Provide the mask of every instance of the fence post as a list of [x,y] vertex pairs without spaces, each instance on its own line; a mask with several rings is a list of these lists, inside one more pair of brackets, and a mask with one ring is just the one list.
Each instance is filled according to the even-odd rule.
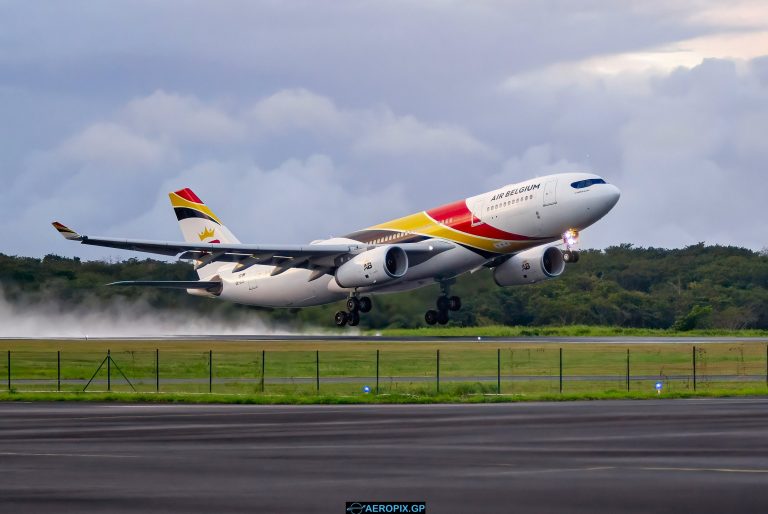
[[209,393],[212,393],[212,378],[213,374],[212,359],[212,350],[209,350]]
[[7,383],[8,389],[10,392],[11,388],[11,350],[7,350]]
[[628,393],[630,390],[630,350],[631,349],[627,348],[626,365],[626,389]]
[[562,393],[563,391],[563,351],[562,346],[559,350],[559,392]]
[[497,394],[501,394],[501,382],[500,375],[501,363],[500,352],[500,348],[498,348],[497,351]]
[[319,350],[316,350],[316,389],[318,393],[320,389],[320,382],[319,361]]
[[440,391],[440,351],[438,348],[436,351],[436,387],[438,394]]
[[696,366],[696,348],[694,345],[692,348],[692,360],[693,382],[693,388],[695,392],[697,388]]
[[766,386],[768,386],[768,345],[766,345]]
[[57,391],[60,392],[61,390],[61,352],[59,349],[57,352]]
[[108,348],[107,355],[107,363],[108,387],[108,391],[111,391],[111,352]]
[[264,393],[265,389],[265,350],[262,350],[261,369],[261,392]]
[[156,349],[156,360],[155,365],[156,363],[156,370],[155,368],[156,374],[156,392],[159,392],[159,384],[160,386],[159,379],[159,349]]
[[[375,390],[377,395],[379,392],[379,349],[377,349],[376,352],[376,386]],[[767,376],[767,384],[768,382],[768,374]],[[768,346],[767,348],[767,353],[768,351]]]

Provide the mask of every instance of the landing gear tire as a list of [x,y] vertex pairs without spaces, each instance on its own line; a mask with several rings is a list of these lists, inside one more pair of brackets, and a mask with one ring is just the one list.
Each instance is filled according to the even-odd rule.
[[362,313],[367,313],[371,311],[372,307],[372,302],[370,298],[371,297],[365,297],[365,296],[359,298],[359,311]]
[[358,312],[356,311],[352,311],[348,314],[348,318],[347,323],[350,326],[356,326],[358,325],[360,321],[360,317]]
[[439,296],[436,303],[437,309],[439,312],[448,311],[450,307],[450,302],[448,297],[446,296]]
[[457,296],[451,296],[448,300],[448,306],[449,310],[453,311],[457,311],[461,309],[461,299]]
[[449,319],[449,316],[447,311],[439,311],[437,314],[437,321],[440,325],[444,325],[448,323]]
[[433,310],[428,310],[425,314],[425,320],[428,325],[435,325],[438,321],[438,317],[439,315],[437,311]]
[[361,309],[360,308],[360,300],[356,297],[353,296],[349,297],[346,303],[347,309],[348,311],[352,312],[356,312]]
[[574,263],[578,262],[579,258],[579,252],[577,251],[567,250],[563,252],[563,260],[567,263]]
[[344,326],[347,322],[349,318],[347,312],[343,311],[339,311],[335,313],[334,320],[336,325],[340,327]]

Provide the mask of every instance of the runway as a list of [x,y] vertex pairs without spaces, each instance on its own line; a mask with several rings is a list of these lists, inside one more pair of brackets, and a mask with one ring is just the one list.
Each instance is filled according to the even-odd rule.
[[760,512],[768,505],[768,398],[624,401],[458,405],[363,406],[247,406],[0,403],[0,512],[344,512],[346,500],[426,501],[428,513],[517,512],[555,513],[572,512]]

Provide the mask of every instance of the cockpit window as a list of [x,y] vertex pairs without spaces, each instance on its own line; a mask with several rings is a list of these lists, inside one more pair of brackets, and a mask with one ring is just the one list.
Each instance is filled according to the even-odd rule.
[[595,184],[603,184],[607,183],[601,178],[596,178],[594,179],[589,179],[578,181],[571,183],[571,187],[578,189],[588,187]]

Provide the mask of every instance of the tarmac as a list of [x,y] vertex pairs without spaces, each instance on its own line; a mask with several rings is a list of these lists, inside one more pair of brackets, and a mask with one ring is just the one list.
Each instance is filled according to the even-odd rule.
[[427,513],[519,512],[523,513],[606,512],[760,512],[768,507],[768,398],[436,405],[284,406],[55,403],[0,403],[0,512],[293,512],[344,513],[346,501],[425,501]]

